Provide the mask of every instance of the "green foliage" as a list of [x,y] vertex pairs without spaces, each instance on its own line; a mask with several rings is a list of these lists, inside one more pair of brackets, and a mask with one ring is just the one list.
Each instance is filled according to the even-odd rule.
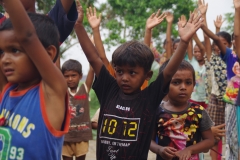
[[[103,21],[102,25],[104,29],[105,27],[109,32],[107,37],[103,42],[109,46],[117,45],[122,43],[128,40],[134,39],[139,40],[143,40],[146,20],[152,13],[157,11],[159,8],[163,11],[170,11],[174,12],[174,17],[173,36],[177,37],[177,33],[176,26],[178,18],[182,13],[188,17],[190,11],[191,11],[196,7],[196,3],[192,0],[150,0],[152,1],[146,0],[134,0],[130,1],[126,0],[108,0],[107,4],[102,4],[99,10],[102,11]],[[156,45],[157,43],[157,49],[160,49],[163,39],[165,39],[165,35],[167,24],[166,20],[160,25],[156,27],[153,31],[153,38]]]
[[234,25],[233,27],[234,23],[233,24],[234,20],[234,13],[233,12],[231,13],[226,13],[225,16],[226,21],[225,24],[227,21],[227,25],[224,29],[224,31],[226,31],[230,33],[231,35],[233,32]]

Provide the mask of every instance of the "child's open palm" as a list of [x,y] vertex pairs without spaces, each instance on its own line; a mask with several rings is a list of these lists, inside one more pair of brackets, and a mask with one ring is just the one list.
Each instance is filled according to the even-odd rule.
[[78,18],[75,24],[75,25],[82,24],[84,15],[82,7],[79,1],[77,0],[76,3],[77,10],[78,14]]
[[195,19],[196,20],[192,20],[194,19],[194,15],[193,13],[190,13],[190,17],[188,21],[185,26],[182,25],[181,20],[179,17],[178,28],[178,32],[181,39],[182,40],[186,42],[189,42],[190,41],[192,37],[200,27],[202,25],[203,19],[202,20],[201,15],[198,15]]
[[223,20],[221,15],[217,16],[216,20],[214,22],[215,27],[217,28],[221,28],[222,24],[223,24],[224,20]]
[[100,26],[101,18],[101,12],[98,17],[97,15],[96,9],[94,6],[93,10],[90,6],[88,9],[87,7],[87,18],[90,25],[92,29],[97,28]]
[[165,12],[164,14],[163,12],[159,17],[160,11],[159,9],[158,12],[156,14],[154,13],[147,19],[146,26],[147,29],[152,29],[153,28],[162,22],[166,16]]
[[235,9],[240,9],[240,0],[233,0],[234,5]]
[[201,13],[202,15],[206,14],[208,7],[208,3],[206,3],[206,5],[204,0],[202,1],[203,0],[198,0],[198,9]]
[[184,27],[186,25],[187,21],[186,17],[184,16],[186,15],[181,15],[180,19],[179,17],[179,22],[182,24],[180,25]]
[[174,17],[172,13],[171,12],[167,12],[165,13],[166,15],[166,20],[168,23],[172,23],[174,19]]

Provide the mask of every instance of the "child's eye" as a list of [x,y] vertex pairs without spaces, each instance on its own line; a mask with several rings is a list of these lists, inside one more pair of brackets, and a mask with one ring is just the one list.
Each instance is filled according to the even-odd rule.
[[177,85],[180,83],[177,81],[173,81],[172,84]]
[[115,71],[119,74],[122,74],[122,70],[117,70]]
[[17,49],[13,48],[12,51],[14,53],[18,53],[21,52]]
[[133,71],[130,71],[131,76],[132,75],[135,75],[137,73]]
[[187,82],[188,85],[192,85],[192,82]]

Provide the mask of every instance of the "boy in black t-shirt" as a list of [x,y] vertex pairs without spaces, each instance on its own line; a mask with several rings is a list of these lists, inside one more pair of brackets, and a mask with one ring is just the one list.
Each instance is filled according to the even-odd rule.
[[116,74],[116,80],[109,73],[97,53],[97,51],[90,41],[82,23],[83,19],[83,13],[82,8],[79,2],[77,2],[79,17],[74,27],[83,50],[87,58],[94,70],[97,78],[94,83],[93,87],[100,102],[101,106],[98,125],[97,148],[97,159],[101,160],[114,159],[147,159],[154,123],[155,113],[159,104],[168,91],[169,83],[176,71],[183,58],[189,42],[192,36],[201,25],[202,21],[199,16],[193,22],[193,14],[184,28],[179,22],[179,34],[182,39],[176,52],[172,57],[165,69],[150,86],[141,91],[140,87],[145,80],[149,80],[152,75],[151,66],[154,59],[153,55],[150,49],[145,45],[136,41],[131,41],[124,44],[117,48],[113,54],[112,61]]

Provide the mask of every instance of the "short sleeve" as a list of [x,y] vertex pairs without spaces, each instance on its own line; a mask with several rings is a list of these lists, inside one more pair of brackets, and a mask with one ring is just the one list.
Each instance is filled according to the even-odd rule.
[[144,92],[146,91],[147,96],[150,96],[150,101],[151,101],[153,106],[159,106],[160,103],[164,97],[168,94],[170,81],[166,83],[168,85],[164,86],[163,86],[165,78],[164,80],[164,77],[163,72],[161,72],[156,79],[156,80],[151,83],[147,88],[148,89],[143,90]]
[[119,87],[115,79],[110,74],[104,65],[102,65],[102,67],[98,76],[97,78],[96,76],[92,87],[94,90],[97,96],[100,103],[100,104],[104,104],[106,100],[109,97],[107,96],[113,92],[111,91],[115,91],[119,90]]
[[224,55],[221,51],[221,54],[220,52],[222,60],[227,64],[228,59],[232,52],[232,50],[231,49],[226,47],[226,52]]
[[91,122],[97,122],[98,123],[99,116],[100,112],[100,107],[95,113],[91,120]]
[[213,126],[214,126],[214,124],[209,115],[206,111],[207,110],[203,110],[202,113],[202,119],[200,123],[200,130],[201,132],[205,131],[209,129]]
[[68,13],[66,14],[62,5],[61,0],[57,0],[55,5],[48,14],[49,17],[54,21],[58,28],[60,35],[60,41],[61,43],[65,41],[68,36],[69,36],[72,31],[78,16],[77,9],[76,11],[76,6],[75,1],[73,4],[70,9]]

